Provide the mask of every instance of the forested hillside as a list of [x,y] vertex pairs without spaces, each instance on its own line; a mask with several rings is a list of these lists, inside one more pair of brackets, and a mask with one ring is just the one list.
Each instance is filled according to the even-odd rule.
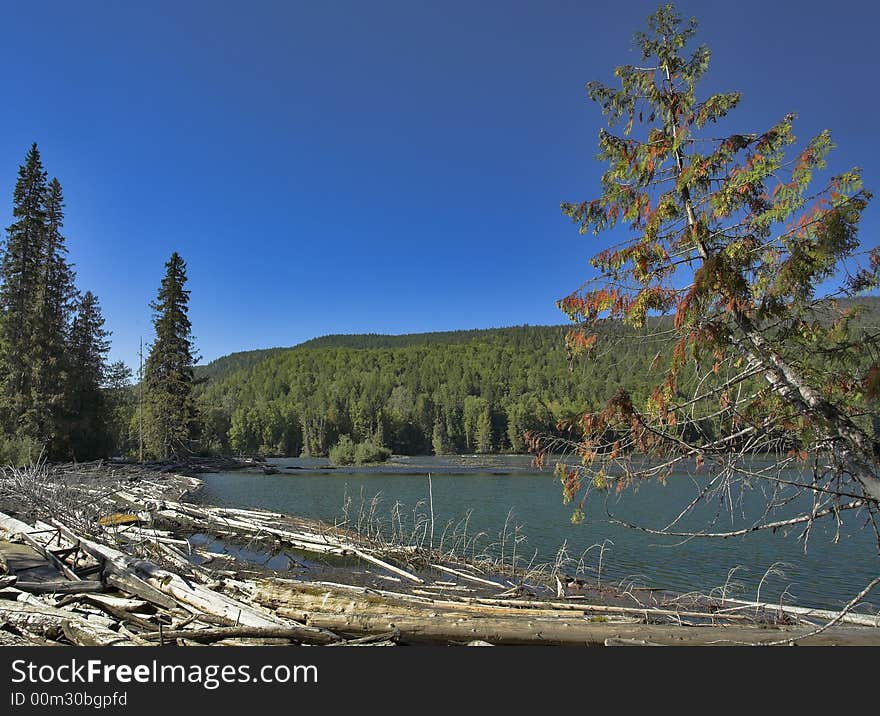
[[205,429],[202,440],[213,449],[247,453],[325,455],[342,435],[387,446],[397,453],[523,451],[523,433],[529,429],[552,430],[559,420],[574,417],[588,407],[596,407],[621,387],[631,392],[636,400],[646,400],[647,375],[667,341],[655,335],[660,325],[656,321],[640,332],[615,324],[603,330],[616,338],[616,350],[569,364],[565,344],[566,326],[524,327],[401,336],[356,335],[323,337],[288,350],[275,351],[252,367],[235,371],[202,385],[200,397]]
[[201,382],[218,380],[234,372],[251,368],[263,360],[281,351],[290,350],[287,348],[271,348],[237,352],[223,356],[204,365],[195,366],[194,371],[196,380]]
[[[500,328],[461,330],[394,335],[374,334],[336,334],[323,336],[309,340],[296,346],[296,348],[354,348],[359,349],[382,348],[401,348],[422,345],[447,345],[474,341],[503,339],[517,333],[522,333],[524,329],[551,330],[555,327],[532,327],[524,326]],[[560,331],[566,327],[559,327]]]
[[[600,331],[613,340],[600,342],[613,347],[570,361],[565,345],[566,326],[533,326],[392,336],[371,334],[324,336],[291,348],[231,354],[197,370],[204,381],[199,388],[203,450],[286,455],[325,455],[341,436],[383,445],[400,454],[524,451],[524,431],[559,432],[558,424],[601,406],[620,389],[628,392],[637,406],[648,400],[651,377],[665,369],[672,351],[667,322],[653,318],[641,331],[616,323],[606,323]],[[863,312],[855,330],[873,330],[878,322],[878,298],[859,300]],[[696,374],[691,364],[684,366],[677,397],[684,399],[693,387]],[[711,432],[714,426],[704,421],[696,423],[702,431]]]

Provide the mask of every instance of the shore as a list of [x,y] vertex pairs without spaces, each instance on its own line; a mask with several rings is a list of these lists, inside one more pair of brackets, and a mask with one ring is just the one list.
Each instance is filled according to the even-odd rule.
[[[577,582],[558,572],[515,574],[497,565],[470,562],[431,550],[367,539],[344,528],[269,511],[195,504],[190,500],[202,486],[197,473],[217,470],[219,466],[198,460],[174,464],[137,465],[105,462],[5,472],[0,485],[0,643],[100,645],[205,644],[312,644],[319,645],[493,644],[603,645],[766,644],[880,644],[880,622],[871,616],[846,614],[827,626],[837,615],[819,610],[739,603],[633,587],[622,592]],[[225,460],[222,469],[262,469],[259,464]]]

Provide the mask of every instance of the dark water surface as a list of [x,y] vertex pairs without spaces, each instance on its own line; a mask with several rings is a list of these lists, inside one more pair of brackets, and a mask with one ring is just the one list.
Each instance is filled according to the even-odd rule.
[[[560,485],[549,470],[533,470],[528,457],[515,456],[402,457],[379,467],[320,470],[328,461],[317,459],[273,459],[281,474],[269,475],[236,472],[204,475],[205,487],[198,496],[204,503],[262,508],[340,523],[348,500],[349,526],[356,522],[361,505],[379,496],[374,515],[389,524],[395,503],[401,503],[402,518],[412,527],[415,513],[428,515],[428,472],[431,476],[436,546],[447,523],[459,523],[469,511],[468,535],[485,532],[477,546],[497,556],[509,512],[514,513],[506,528],[526,537],[516,548],[525,565],[537,551],[536,561],[553,561],[563,542],[575,562],[589,549],[584,558],[588,575],[595,580],[600,550],[592,546],[607,540],[602,558],[603,579],[633,581],[641,585],[707,593],[728,583],[728,593],[751,600],[767,570],[780,561],[783,575],[769,574],[761,588],[761,600],[776,601],[787,591],[785,602],[825,608],[840,607],[880,572],[880,561],[870,532],[856,524],[848,525],[835,545],[832,522],[814,529],[805,554],[797,527],[787,534],[762,532],[726,539],[681,539],[655,536],[609,523],[604,499],[596,494],[585,506],[585,521],[571,524],[572,505],[563,505]],[[667,486],[651,483],[609,500],[606,508],[624,521],[652,527],[663,527],[697,492],[693,481],[683,474],[670,480]],[[759,494],[747,494],[735,520],[725,513],[711,531],[722,531],[757,519],[762,501]],[[684,527],[706,526],[714,511],[694,516]],[[505,538],[505,551],[510,556],[513,538]],[[880,605],[880,596],[873,594],[870,602]]]

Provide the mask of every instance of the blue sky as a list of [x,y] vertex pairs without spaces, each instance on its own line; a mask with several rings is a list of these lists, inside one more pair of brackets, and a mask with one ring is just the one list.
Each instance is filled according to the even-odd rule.
[[[38,141],[45,165],[64,185],[67,203],[66,233],[80,288],[98,294],[113,337],[112,358],[135,362],[139,337],[153,337],[149,310],[169,255],[176,250],[189,262],[192,319],[198,348],[206,361],[236,350],[293,344],[317,335],[344,332],[404,332],[563,322],[553,303],[587,278],[587,258],[611,238],[582,237],[559,211],[559,201],[594,198],[602,166],[593,160],[602,116],[582,89],[589,79],[611,80],[614,66],[636,60],[630,39],[657,2],[488,1],[258,2],[154,2],[146,3],[75,2],[5,3],[0,35],[4,103],[0,116],[0,215],[10,224],[12,185],[29,143]],[[684,16],[696,15],[714,58],[703,91],[739,89],[745,94],[732,126],[758,132],[792,110],[801,117],[795,128],[802,140],[828,126],[837,144],[830,168],[862,167],[868,187],[879,188],[876,28],[880,25],[880,6],[872,2],[702,1],[677,3]],[[878,208],[873,205],[863,221],[863,242],[877,244]]]

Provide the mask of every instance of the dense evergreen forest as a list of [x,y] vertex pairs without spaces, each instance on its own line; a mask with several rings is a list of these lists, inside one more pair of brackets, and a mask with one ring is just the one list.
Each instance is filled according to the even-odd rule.
[[[653,377],[667,366],[672,340],[666,319],[651,319],[642,330],[610,322],[601,329],[610,349],[571,361],[565,344],[566,326],[533,326],[392,336],[370,334],[324,336],[287,349],[232,354],[197,370],[197,399],[201,420],[200,447],[202,451],[324,456],[342,438],[383,446],[399,454],[521,452],[526,448],[523,436],[528,429],[552,434],[587,410],[600,408],[616,391],[627,390],[636,405],[648,400]],[[878,323],[877,299],[859,301],[865,313],[860,330]],[[678,395],[685,399],[697,378],[692,366],[684,367]],[[710,421],[698,421],[692,427],[711,434],[715,428]]]
[[80,459],[107,454],[119,443],[111,427],[124,412],[119,403],[131,373],[121,364],[107,365],[108,337],[98,298],[89,291],[81,293],[75,285],[75,272],[67,257],[66,239],[63,233],[65,206],[61,184],[57,178],[48,179],[36,143],[28,151],[18,173],[13,196],[12,220],[0,245],[0,463],[23,462],[40,459]]

